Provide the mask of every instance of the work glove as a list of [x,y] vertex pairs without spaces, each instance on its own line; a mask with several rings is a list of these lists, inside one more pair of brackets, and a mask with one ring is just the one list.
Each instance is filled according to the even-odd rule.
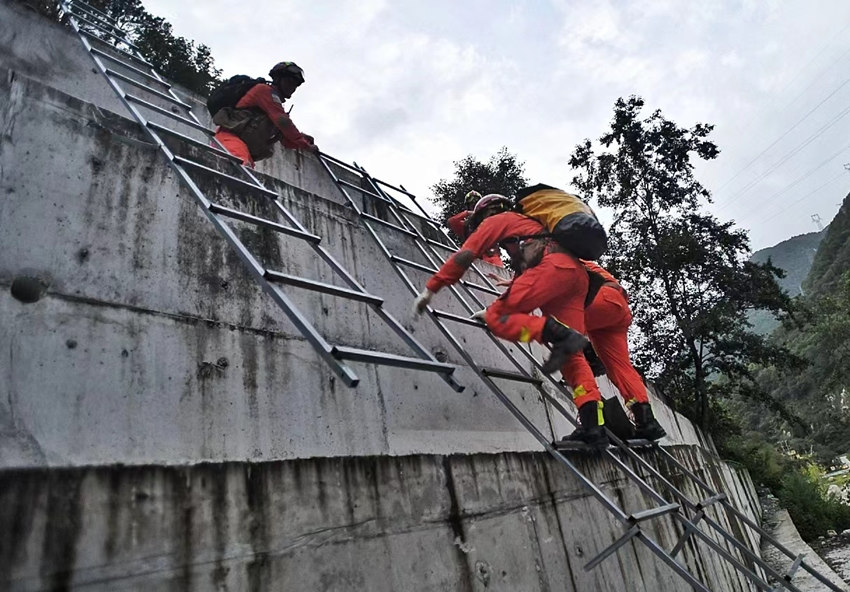
[[429,304],[435,293],[426,288],[418,295],[414,301],[413,306],[413,314],[421,314]]
[[483,309],[473,313],[470,317],[471,319],[478,320],[482,322],[485,322],[485,317],[487,310],[488,309]]

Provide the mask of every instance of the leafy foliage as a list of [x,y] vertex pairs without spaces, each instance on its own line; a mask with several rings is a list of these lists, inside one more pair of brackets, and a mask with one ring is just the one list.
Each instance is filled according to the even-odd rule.
[[[147,12],[140,0],[88,0],[90,5],[115,19],[130,41],[138,47],[141,55],[150,62],[168,79],[204,96],[208,95],[211,90],[221,82],[220,77],[221,71],[215,68],[214,60],[208,47],[185,38],[174,35],[172,25],[163,18],[154,16]],[[25,3],[38,12],[52,19],[61,20],[57,3],[40,0],[31,0]],[[100,36],[107,37],[103,31],[94,31]]]
[[797,458],[782,453],[760,432],[750,432],[745,434],[722,437],[716,442],[725,458],[739,462],[746,467],[756,484],[767,486],[779,499],[782,506],[787,509],[795,525],[803,538],[810,541],[824,534],[830,529],[840,531],[850,526],[850,508],[829,496],[823,470],[807,458]]
[[455,168],[454,177],[450,180],[442,179],[430,188],[435,196],[435,202],[440,208],[439,220],[444,224],[449,217],[465,209],[464,197],[469,191],[474,190],[482,194],[495,193],[510,196],[529,183],[524,174],[524,163],[518,161],[516,155],[510,153],[505,146],[503,147],[485,163],[480,161],[471,155],[453,163]]
[[616,101],[610,131],[602,136],[596,149],[589,139],[576,147],[569,164],[578,171],[572,182],[588,198],[614,210],[615,217],[609,233],[609,249],[605,264],[627,284],[637,327],[636,361],[656,383],[667,399],[701,425],[708,426],[717,415],[713,401],[735,391],[755,400],[769,400],[768,394],[753,381],[751,364],[798,364],[798,360],[785,350],[748,331],[747,310],[764,309],[780,315],[791,310],[791,300],[775,282],[783,272],[768,262],[760,264],[749,261],[749,242],[746,232],[701,211],[700,206],[711,201],[709,192],[694,178],[691,158],[714,159],[720,151],[708,138],[713,126],[699,123],[690,129],[680,127],[657,111],[643,118],[644,100],[636,96]]
[[809,274],[804,283],[804,289],[809,296],[817,296],[825,294],[837,288],[843,274],[850,270],[850,194],[845,199],[838,213],[830,224],[827,232],[816,254]]
[[[833,292],[805,299],[801,304],[800,322],[797,326],[787,324],[772,336],[776,342],[808,362],[805,368],[790,376],[773,368],[762,368],[756,376],[762,388],[771,393],[772,398],[783,401],[805,420],[807,430],[802,435],[792,436],[785,434],[783,425],[773,425],[771,431],[793,448],[811,450],[819,462],[828,463],[837,456],[848,452],[850,445],[850,366],[847,362],[850,357],[850,270],[837,281]],[[754,426],[765,423],[765,418],[749,417]]]

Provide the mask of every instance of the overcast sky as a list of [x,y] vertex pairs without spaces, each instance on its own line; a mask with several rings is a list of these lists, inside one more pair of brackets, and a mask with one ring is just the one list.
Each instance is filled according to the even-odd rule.
[[324,150],[348,162],[355,160],[384,181],[401,183],[420,196],[430,197],[430,185],[453,174],[452,162],[470,154],[485,160],[503,145],[524,161],[530,180],[568,188],[572,174],[566,161],[576,143],[586,137],[597,138],[608,128],[614,100],[634,93],[645,97],[647,114],[656,108],[683,127],[703,122],[716,124],[713,139],[722,152],[714,162],[698,164],[698,178],[715,196],[714,213],[749,229],[754,250],[815,229],[814,213],[827,224],[850,189],[850,173],[842,166],[850,161],[850,3],[846,0],[700,0],[580,1],[462,0],[257,1],[239,6],[230,1],[179,2],[175,0],[142,0],[149,11],[172,22],[175,33],[208,45],[223,75],[243,74],[264,76],[276,61],[293,60],[305,69],[307,82],[293,95],[293,119]]

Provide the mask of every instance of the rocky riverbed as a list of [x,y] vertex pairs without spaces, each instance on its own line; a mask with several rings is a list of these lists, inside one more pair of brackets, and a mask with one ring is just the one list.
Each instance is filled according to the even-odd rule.
[[[801,539],[787,512],[779,507],[778,500],[770,494],[762,494],[760,498],[763,510],[763,528],[794,554],[804,553],[806,563],[827,577],[835,584],[850,592],[850,531],[823,537],[809,545]],[[763,543],[762,548],[762,557],[776,571],[784,574],[788,569],[792,560],[768,543]],[[803,592],[820,592],[828,589],[824,585],[802,570],[798,570],[792,582]]]

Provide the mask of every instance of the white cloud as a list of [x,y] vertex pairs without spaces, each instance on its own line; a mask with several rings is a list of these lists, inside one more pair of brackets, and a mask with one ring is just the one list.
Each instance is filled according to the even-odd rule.
[[[524,159],[532,178],[565,185],[571,176],[566,163],[573,146],[584,137],[598,137],[607,127],[615,98],[640,93],[647,101],[647,113],[657,107],[683,127],[706,121],[717,125],[714,138],[722,150],[719,160],[698,165],[699,178],[723,200],[733,195],[850,101],[850,84],[808,121],[748,169],[743,167],[843,80],[839,56],[850,49],[850,34],[840,32],[850,20],[850,6],[842,0],[824,0],[814,5],[805,0],[706,0],[696,3],[677,0],[623,0],[530,2],[521,0],[470,0],[462,3],[439,0],[427,4],[368,0],[355,3],[328,0],[255,3],[251,10],[235,11],[223,0],[198,3],[145,0],[149,11],[166,17],[180,34],[208,45],[225,73],[262,75],[278,60],[293,59],[306,69],[307,83],[295,94],[293,119],[331,153],[366,165],[373,173],[425,195],[436,180],[452,174],[452,162],[470,153],[485,159],[504,145]],[[843,122],[747,193],[716,211],[725,218],[755,207],[836,150],[842,138],[850,137],[850,122]],[[757,230],[761,241],[776,242],[795,224],[797,233],[809,230],[808,215],[787,223],[781,216],[763,230],[757,217],[741,220]],[[812,188],[836,173],[826,169],[806,184]],[[838,197],[811,200],[811,209],[838,202]],[[832,204],[816,211],[826,220],[835,213]],[[843,195],[848,184],[835,183],[835,192]]]

